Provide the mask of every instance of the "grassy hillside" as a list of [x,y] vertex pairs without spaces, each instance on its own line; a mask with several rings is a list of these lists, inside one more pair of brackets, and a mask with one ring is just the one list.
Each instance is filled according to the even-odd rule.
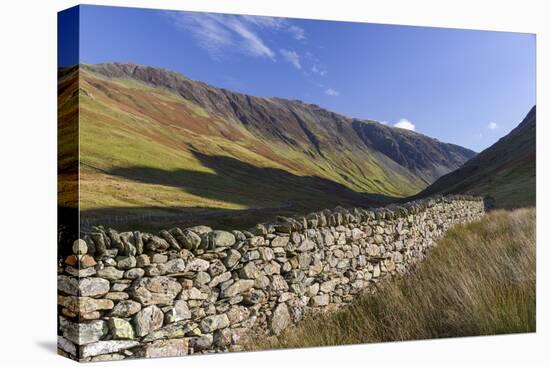
[[450,230],[427,259],[414,274],[389,281],[382,285],[378,293],[359,297],[351,306],[335,312],[308,318],[297,327],[289,329],[279,336],[255,341],[249,345],[248,349],[291,348],[377,342],[510,333],[534,332],[536,328],[535,245],[535,209],[519,209],[514,211],[494,211],[475,223],[457,226]]
[[[345,186],[329,179],[316,176],[304,157],[292,158],[293,152],[277,155],[270,146],[241,127],[229,125],[210,116],[203,109],[169,92],[125,81],[99,81],[94,77],[81,72],[80,117],[81,191],[81,207],[90,214],[106,213],[105,208],[111,208],[120,214],[140,212],[161,211],[183,208],[200,210],[206,208],[231,209],[287,207],[290,202],[303,206],[313,206],[321,199],[331,205],[370,203],[368,199]],[[335,200],[325,196],[327,192],[333,192]]]
[[466,163],[459,169],[443,176],[419,194],[420,197],[427,196],[437,193],[441,194],[456,193],[468,193],[478,195],[490,195],[494,197],[496,207],[505,208],[525,207],[535,205],[536,199],[536,110],[534,106],[521,123],[507,135]]
[[[348,186],[356,191],[362,191],[363,186],[379,188],[371,192],[391,191],[392,187],[407,190],[411,188],[398,186],[405,181],[417,180],[421,187],[433,181],[442,174],[459,167],[466,160],[475,155],[472,151],[436,140],[415,132],[390,127],[373,121],[354,119],[326,110],[314,104],[307,104],[301,101],[251,96],[213,87],[204,83],[192,80],[178,73],[163,69],[130,64],[112,63],[111,64],[83,65],[81,69],[112,81],[131,81],[132,85],[138,83],[173,93],[206,112],[209,116],[221,120],[223,124],[244,128],[260,140],[274,148],[275,156],[293,152],[292,159],[299,161],[320,174]],[[362,171],[360,167],[370,168],[371,160],[363,161],[370,156],[378,162],[379,166],[394,173],[392,182],[376,181],[377,176],[389,173],[374,171]],[[368,129],[370,134],[363,134],[363,128]]]
[[417,133],[385,126],[376,122],[353,119],[298,101],[248,96],[212,87],[166,70],[125,64],[84,65],[65,72],[64,76],[78,85],[78,93],[60,95],[60,111],[80,101],[80,206],[86,218],[101,218],[132,215],[235,210],[255,208],[299,212],[339,205],[350,206],[376,205],[382,201],[411,195],[419,191],[440,175],[458,167],[475,153],[469,150],[435,140]]

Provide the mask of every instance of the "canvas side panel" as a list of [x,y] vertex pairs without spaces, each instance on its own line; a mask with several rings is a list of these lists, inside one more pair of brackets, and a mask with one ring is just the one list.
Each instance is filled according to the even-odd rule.
[[79,74],[78,66],[79,62],[79,7],[74,7],[58,13],[58,169],[58,257],[58,354],[77,360],[79,353],[78,346],[79,330],[67,327],[66,318],[70,311],[67,305],[71,299],[68,297],[75,297],[79,278],[77,272],[75,278],[69,279],[61,274],[67,266],[78,269],[77,257],[72,253],[73,243],[77,240],[79,229],[79,193],[78,189],[79,171]]

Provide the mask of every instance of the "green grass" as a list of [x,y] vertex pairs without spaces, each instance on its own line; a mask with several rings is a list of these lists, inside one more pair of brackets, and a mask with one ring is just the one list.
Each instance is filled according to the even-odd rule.
[[256,340],[247,346],[250,350],[307,347],[466,336],[532,332],[536,331],[535,208],[510,211],[494,211],[478,222],[454,227],[438,244],[429,257],[413,274],[384,282],[378,292],[371,295],[362,295],[349,306],[337,311],[309,317],[296,327],[288,329],[279,336]]
[[498,208],[517,208],[529,206],[534,206],[536,203],[536,172],[535,161],[533,160],[512,167],[506,168],[490,176],[485,180],[481,181],[478,186],[468,190],[468,193],[476,195],[491,195],[495,200],[495,206]]
[[532,206],[536,206],[536,163],[533,157],[533,160],[521,161],[499,169],[494,169],[488,174],[471,178],[464,182],[458,182],[459,188],[454,191],[453,186],[448,187],[447,192],[457,192],[475,195],[484,196],[488,195],[494,198],[495,206],[497,208],[511,209]]

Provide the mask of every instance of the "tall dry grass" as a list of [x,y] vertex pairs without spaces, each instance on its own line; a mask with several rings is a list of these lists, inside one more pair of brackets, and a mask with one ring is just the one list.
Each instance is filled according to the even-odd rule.
[[520,209],[513,211],[494,211],[478,222],[454,227],[447,234],[415,273],[386,282],[376,294],[361,296],[348,307],[335,312],[308,318],[297,327],[289,329],[279,336],[255,341],[247,348],[254,349],[291,348],[434,338],[529,332],[535,331],[536,325],[535,262],[535,209]]

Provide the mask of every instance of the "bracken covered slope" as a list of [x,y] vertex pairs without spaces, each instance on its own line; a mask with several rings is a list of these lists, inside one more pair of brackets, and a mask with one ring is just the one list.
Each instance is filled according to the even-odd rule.
[[536,106],[534,106],[519,125],[493,145],[480,153],[475,157],[467,162],[460,168],[440,178],[430,186],[421,192],[417,197],[423,197],[435,194],[464,193],[479,195],[490,195],[494,197],[496,206],[509,208],[535,205],[536,197]]
[[93,214],[106,210],[149,211],[153,208],[197,210],[213,209],[282,208],[318,208],[336,205],[370,205],[385,197],[402,197],[412,195],[424,188],[438,177],[459,167],[476,153],[411,131],[389,127],[373,121],[353,119],[300,101],[250,96],[213,87],[164,69],[136,65],[113,63],[75,67],[61,72],[66,83],[72,78],[79,86],[79,93],[68,94],[60,103],[61,108],[79,101],[80,115],[81,208]]

